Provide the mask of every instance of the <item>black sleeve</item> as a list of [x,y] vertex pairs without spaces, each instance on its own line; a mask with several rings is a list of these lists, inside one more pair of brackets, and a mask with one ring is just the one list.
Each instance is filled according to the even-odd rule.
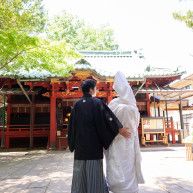
[[75,117],[76,115],[75,104],[71,112],[69,120],[68,131],[68,143],[70,151],[73,152],[75,148],[75,142],[76,130],[75,125],[76,127],[76,123],[75,119],[76,121]]
[[117,118],[114,114],[105,103],[99,100],[96,100],[95,103],[95,119],[97,128],[97,132],[100,139],[102,143],[104,148],[107,149],[113,140],[119,132],[119,130],[118,129],[123,127],[119,120]]

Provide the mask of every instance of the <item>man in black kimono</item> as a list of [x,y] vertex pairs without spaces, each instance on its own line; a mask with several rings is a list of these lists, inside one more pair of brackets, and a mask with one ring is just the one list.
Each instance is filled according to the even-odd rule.
[[70,116],[68,131],[68,144],[71,152],[75,151],[74,154],[74,163],[72,184],[71,193],[105,193],[104,187],[103,166],[103,148],[107,149],[115,137],[119,133],[126,137],[130,137],[130,133],[128,132],[127,128],[123,128],[122,124],[119,121],[109,108],[105,104],[104,102],[99,99],[91,97],[96,95],[96,80],[88,79],[82,82],[81,88],[84,96],[75,103]]

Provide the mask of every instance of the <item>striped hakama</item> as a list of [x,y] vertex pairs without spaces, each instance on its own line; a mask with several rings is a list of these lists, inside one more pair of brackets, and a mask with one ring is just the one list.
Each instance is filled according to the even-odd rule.
[[101,159],[99,160],[74,160],[73,176],[72,181],[71,193],[106,193],[104,185],[103,165],[103,160]]

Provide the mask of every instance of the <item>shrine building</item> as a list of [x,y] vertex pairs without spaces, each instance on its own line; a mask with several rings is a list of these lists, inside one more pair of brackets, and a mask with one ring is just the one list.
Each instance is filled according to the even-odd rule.
[[[124,73],[136,96],[137,104],[142,117],[151,117],[150,107],[152,102],[151,98],[154,93],[159,93],[163,96],[172,92],[168,85],[181,77],[182,73],[177,71],[173,71],[168,69],[155,69],[151,70],[140,51],[135,51],[127,51],[123,52],[113,51],[85,51],[79,52],[84,56],[75,62],[74,70],[70,72],[71,76],[63,77],[44,71],[31,70],[30,72],[21,72],[16,75],[9,73],[0,72],[0,82],[1,106],[5,105],[5,122],[1,120],[0,134],[1,146],[7,149],[12,148],[36,148],[40,147],[51,148],[58,148],[62,149],[67,147],[67,135],[68,123],[71,110],[75,101],[82,97],[81,86],[82,81],[89,78],[97,80],[97,93],[96,97],[102,99],[107,105],[116,95],[113,87],[114,75],[118,70]],[[139,125],[139,135],[141,135],[141,128]]]

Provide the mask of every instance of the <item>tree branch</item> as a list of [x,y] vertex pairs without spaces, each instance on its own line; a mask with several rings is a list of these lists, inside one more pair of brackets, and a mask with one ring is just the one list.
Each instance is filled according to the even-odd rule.
[[1,67],[0,66],[0,70],[4,68],[4,67],[10,63],[16,58],[24,52],[28,50],[30,50],[38,47],[34,47],[32,48],[31,48],[23,50],[15,55],[11,60],[7,62]]

